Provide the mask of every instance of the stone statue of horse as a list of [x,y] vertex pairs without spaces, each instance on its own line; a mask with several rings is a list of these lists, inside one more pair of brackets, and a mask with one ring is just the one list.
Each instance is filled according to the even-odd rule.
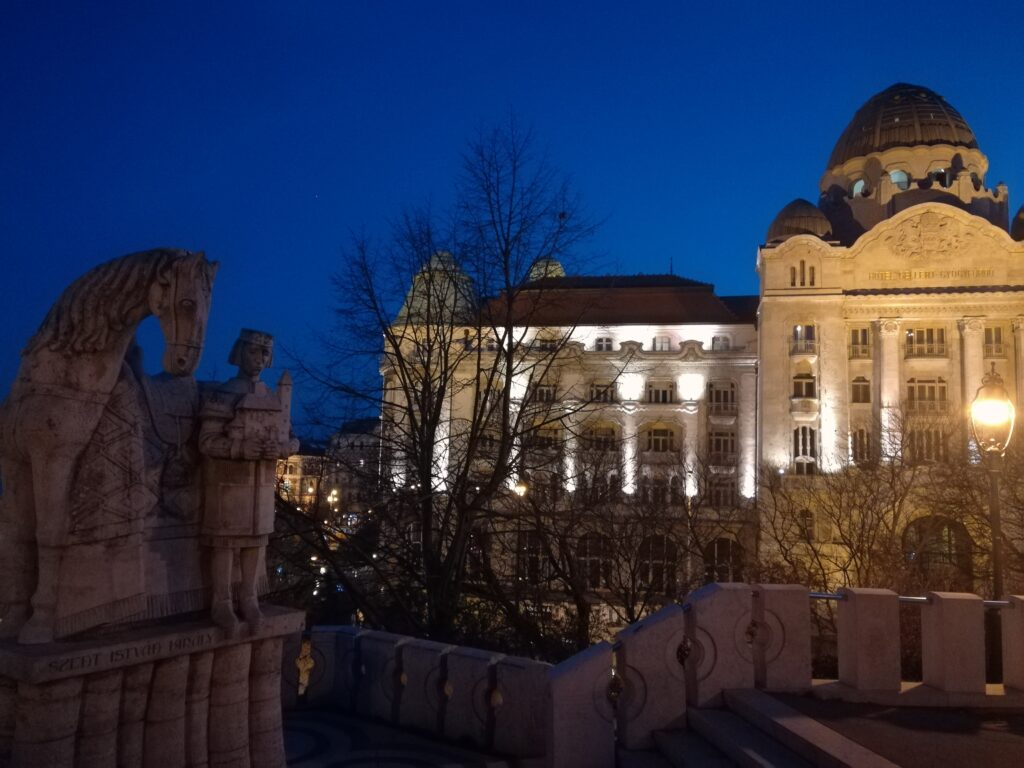
[[20,643],[46,643],[53,639],[60,563],[69,535],[71,501],[78,464],[98,424],[117,381],[138,324],[152,314],[158,318],[165,342],[163,369],[173,376],[191,375],[199,364],[217,263],[208,261],[204,254],[171,249],[157,249],[116,258],[89,271],[64,291],[24,350],[19,372],[0,413],[0,464],[3,474],[3,518],[0,530],[0,602],[8,609],[0,619],[0,638],[17,636]]

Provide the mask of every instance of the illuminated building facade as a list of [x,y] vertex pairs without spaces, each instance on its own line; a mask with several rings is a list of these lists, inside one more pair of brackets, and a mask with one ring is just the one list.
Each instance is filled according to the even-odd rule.
[[940,95],[920,86],[896,84],[868,100],[840,136],[820,182],[818,205],[795,199],[773,220],[756,262],[761,284],[759,315],[759,453],[763,464],[798,474],[811,474],[906,451],[905,459],[935,460],[943,457],[951,440],[968,440],[964,411],[993,363],[1020,405],[1024,391],[1024,223],[1019,213],[1011,228],[1006,185],[985,186],[989,163],[964,119]]

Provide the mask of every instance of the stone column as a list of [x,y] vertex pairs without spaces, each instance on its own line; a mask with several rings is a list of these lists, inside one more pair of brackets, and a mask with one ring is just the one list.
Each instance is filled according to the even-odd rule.
[[192,655],[190,663],[188,685],[186,716],[186,763],[189,768],[205,768],[208,764],[208,741],[209,705],[210,686],[214,653],[212,651]]
[[740,375],[738,386],[738,403],[737,426],[738,452],[739,492],[745,498],[751,498],[755,495],[756,473],[756,427],[756,397],[757,375],[754,370]]
[[251,644],[245,643],[216,650],[213,664],[210,695],[209,722],[212,726],[208,731],[209,759],[210,768],[239,768],[250,765],[249,740],[249,677],[251,654]]
[[285,768],[285,758],[282,734],[282,722],[280,688],[280,661],[282,650],[282,637],[254,642],[253,647],[250,677],[249,726],[252,768]]
[[637,427],[637,420],[634,412],[628,412],[623,416],[622,454],[623,476],[621,480],[622,489],[625,494],[631,495],[636,492],[639,461]]
[[900,321],[893,319],[883,319],[876,322],[876,329],[880,342],[879,364],[878,366],[881,434],[880,438],[883,460],[887,457],[895,458],[900,443],[899,436],[893,432],[900,429],[901,373],[900,347],[899,343]]
[[1019,316],[1013,319],[1012,324],[1015,342],[1014,347],[1015,374],[1016,394],[1015,403],[1019,412],[1024,402],[1024,316]]
[[150,683],[153,672],[153,664],[144,664],[125,669],[120,706],[120,723],[118,731],[118,749],[120,764],[125,765],[141,765],[143,753],[143,738],[145,726],[145,719]]
[[187,697],[189,656],[180,656],[155,663],[146,715],[143,756],[143,765],[147,768],[174,768],[185,765],[185,706]]
[[95,766],[116,765],[118,756],[118,734],[121,693],[124,670],[113,671],[92,675],[86,679],[84,686],[83,701],[77,747],[77,764],[83,766]]
[[683,405],[683,409],[680,420],[682,429],[682,458],[686,473],[686,479],[685,492],[687,496],[694,496],[698,492],[696,475],[698,467],[697,455],[699,450],[699,441],[702,432],[697,402],[686,401]]
[[964,386],[963,398],[965,405],[971,401],[980,386],[985,367],[983,350],[984,324],[980,318],[965,318],[958,321],[958,326],[962,339],[961,369]]
[[70,766],[75,764],[76,732],[79,724],[84,677],[75,677],[64,680],[36,685],[21,682],[18,687],[18,711],[15,729],[11,764],[20,768],[50,768],[54,766]]

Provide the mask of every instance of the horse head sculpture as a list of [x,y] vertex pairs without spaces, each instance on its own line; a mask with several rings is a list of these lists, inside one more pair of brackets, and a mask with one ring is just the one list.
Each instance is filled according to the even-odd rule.
[[190,375],[198,366],[209,310],[212,284],[218,264],[207,260],[204,254],[171,249],[159,249],[124,256],[93,268],[65,290],[23,352],[19,374],[2,409],[0,455],[5,485],[0,534],[0,598],[7,610],[0,623],[0,637],[17,635],[21,643],[44,643],[53,639],[61,559],[71,528],[70,501],[79,461],[89,445],[122,372],[122,366],[138,325],[150,314],[158,317],[165,341],[163,367],[174,376]]

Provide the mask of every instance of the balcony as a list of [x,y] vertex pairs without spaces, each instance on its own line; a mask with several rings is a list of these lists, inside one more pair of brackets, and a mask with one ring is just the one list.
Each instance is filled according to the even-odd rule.
[[943,413],[947,411],[948,401],[944,400],[907,400],[907,411],[914,413]]
[[709,404],[709,412],[711,415],[732,416],[736,415],[738,408],[737,403],[733,402],[718,402]]
[[711,466],[728,467],[732,467],[737,465],[738,457],[736,452],[719,452],[710,452],[708,455],[708,462]]
[[868,344],[851,344],[849,347],[849,359],[871,359],[871,346]]
[[793,415],[816,415],[819,409],[819,400],[815,397],[792,397],[790,410]]
[[1004,344],[1000,342],[996,343],[986,343],[984,346],[984,357],[989,358],[1006,358],[1006,349]]
[[794,339],[789,337],[789,352],[791,356],[804,355],[818,355],[818,344],[816,340],[812,339]]
[[905,358],[943,358],[947,356],[947,346],[945,342],[932,342],[928,343],[908,343],[905,347]]

